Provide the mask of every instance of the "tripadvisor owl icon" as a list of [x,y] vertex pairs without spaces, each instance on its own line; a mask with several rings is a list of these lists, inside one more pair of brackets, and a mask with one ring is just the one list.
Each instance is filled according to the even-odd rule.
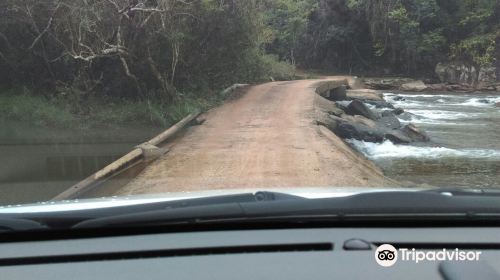
[[378,264],[385,267],[389,267],[395,264],[398,258],[398,253],[396,248],[389,244],[384,244],[379,246],[375,252],[375,259]]

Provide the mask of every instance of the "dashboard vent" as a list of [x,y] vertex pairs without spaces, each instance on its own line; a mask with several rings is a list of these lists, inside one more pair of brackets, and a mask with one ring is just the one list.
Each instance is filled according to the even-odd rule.
[[153,258],[170,257],[193,256],[234,254],[261,253],[299,252],[320,251],[329,251],[333,250],[333,244],[329,243],[305,243],[303,244],[282,244],[260,245],[231,246],[223,247],[186,248],[180,249],[170,249],[142,251],[120,252],[110,252],[106,253],[63,255],[43,256],[39,256],[16,258],[10,258],[0,259],[0,266],[30,265],[41,264],[66,263],[79,262],[104,261],[117,260]]

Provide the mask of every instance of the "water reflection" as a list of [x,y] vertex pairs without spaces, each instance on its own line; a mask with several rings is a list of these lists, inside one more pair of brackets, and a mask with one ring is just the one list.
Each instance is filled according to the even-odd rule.
[[0,205],[36,202],[50,199],[74,184],[110,163],[129,151],[137,144],[146,141],[162,129],[156,128],[125,127],[110,129],[77,130],[61,129],[51,129],[34,127],[18,122],[0,122]]

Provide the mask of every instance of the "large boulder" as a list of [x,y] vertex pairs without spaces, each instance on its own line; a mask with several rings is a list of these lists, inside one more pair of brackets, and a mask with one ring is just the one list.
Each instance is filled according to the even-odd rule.
[[495,106],[500,108],[500,102],[498,102],[494,104],[496,105]]
[[377,115],[372,111],[362,102],[358,100],[353,100],[347,107],[345,111],[346,111],[347,114],[352,115],[360,115],[372,120],[376,120],[377,119]]
[[330,115],[322,120],[318,121],[318,125],[323,125],[340,137],[346,139],[354,139],[362,141],[380,143],[385,140],[389,140],[397,144],[404,144],[414,142],[428,141],[429,139],[427,135],[411,124],[401,128],[399,121],[394,115],[386,114],[380,120],[376,121],[366,118],[360,115],[353,116],[344,114],[340,117]]
[[370,128],[376,128],[378,125],[378,123],[363,116],[359,115],[357,115],[353,116],[344,114],[340,118],[344,120],[342,121],[346,121],[354,123],[359,124],[366,126]]
[[387,128],[393,129],[397,129],[401,127],[401,124],[399,120],[395,115],[395,114],[390,111],[384,111],[382,114],[382,116],[377,122],[383,126]]
[[418,92],[426,90],[427,88],[423,81],[420,80],[412,82],[403,84],[402,84],[400,89],[404,91],[413,91]]
[[408,124],[402,128],[402,132],[409,137],[412,141],[419,142],[426,142],[430,141],[430,139],[428,135],[424,132],[422,131],[412,124]]
[[384,138],[384,132],[376,128],[371,128],[367,126],[350,122],[341,122],[334,131],[339,137],[346,139],[354,139],[362,141],[379,143],[383,142]]

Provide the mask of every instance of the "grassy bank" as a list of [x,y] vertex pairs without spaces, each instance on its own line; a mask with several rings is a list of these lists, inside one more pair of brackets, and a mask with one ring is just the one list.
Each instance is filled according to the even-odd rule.
[[[0,91],[0,120],[6,120],[21,121],[38,126],[66,128],[87,128],[132,125],[142,125],[166,127],[171,125],[194,111],[204,111],[212,107],[219,105],[235,94],[232,93],[224,94],[222,90],[218,92],[203,91],[194,93],[188,93],[176,92],[174,102],[163,101],[159,98],[127,98],[90,96],[82,97],[74,92],[68,93],[42,93],[20,86],[14,89]],[[295,67],[285,62],[280,61],[272,55],[259,55],[262,71],[259,77],[255,77],[250,80],[256,83],[274,80],[288,80],[305,78],[296,72]]]
[[193,95],[186,95],[171,104],[162,103],[152,99],[134,100],[115,98],[94,98],[81,102],[72,101],[64,98],[51,98],[35,95],[29,92],[8,91],[0,93],[0,120],[9,120],[26,122],[36,126],[41,126],[65,128],[79,128],[83,129],[97,127],[105,127],[129,125],[169,126],[188,114],[197,110],[204,110],[222,103],[227,97],[219,93],[207,98],[198,98]]

